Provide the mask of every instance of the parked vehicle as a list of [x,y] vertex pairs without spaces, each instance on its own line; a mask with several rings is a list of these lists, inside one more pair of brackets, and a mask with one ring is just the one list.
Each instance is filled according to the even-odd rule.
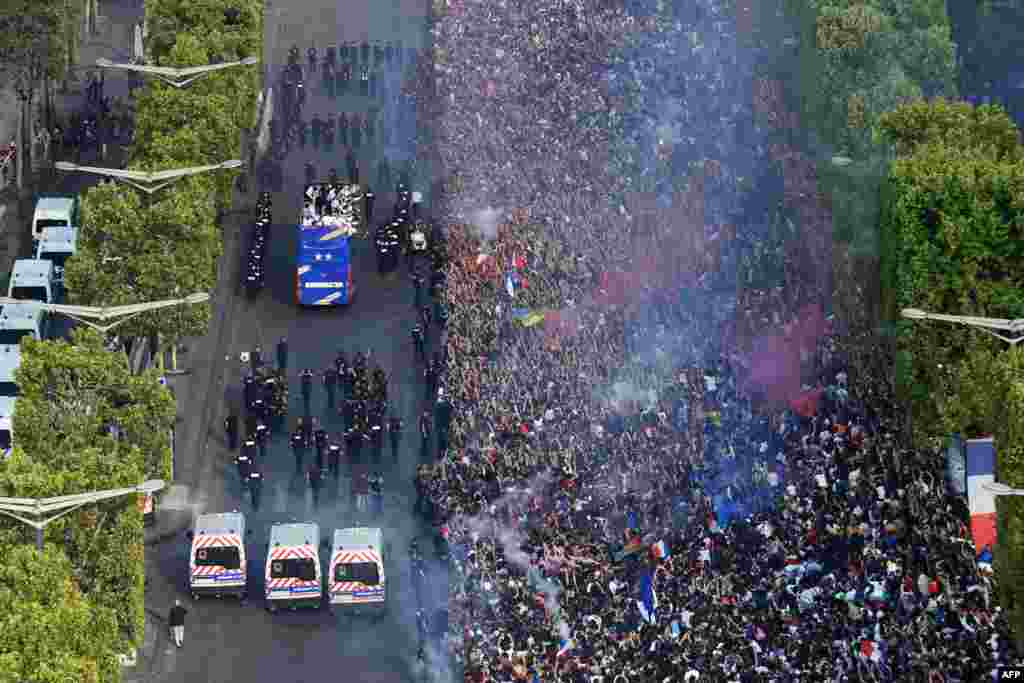
[[265,571],[265,596],[267,611],[274,612],[281,608],[294,609],[305,607],[320,608],[323,598],[322,577],[319,553],[319,527],[315,522],[300,523],[278,523],[271,527]]
[[230,594],[244,600],[247,595],[247,560],[245,542],[246,534],[244,514],[237,512],[199,515],[192,530],[187,534],[191,544],[189,567],[189,587],[194,601],[203,596],[221,597]]
[[71,228],[80,226],[80,209],[78,197],[70,195],[41,195],[37,199],[32,221],[32,236],[35,243],[42,238],[44,230],[49,227]]

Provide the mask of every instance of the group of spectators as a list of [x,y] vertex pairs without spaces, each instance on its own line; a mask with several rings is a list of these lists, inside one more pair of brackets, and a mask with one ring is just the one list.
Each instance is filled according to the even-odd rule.
[[[653,11],[653,3],[541,0],[529,4],[449,1],[447,14],[435,23],[442,157],[456,172],[447,190],[449,336],[444,391],[453,408],[450,438],[438,464],[418,468],[421,503],[451,547],[453,572],[449,643],[472,681],[984,681],[996,667],[1017,661],[1004,614],[996,600],[989,551],[977,556],[967,533],[964,501],[947,495],[940,456],[901,448],[895,409],[876,394],[869,405],[850,393],[849,373],[836,341],[841,322],[825,317],[820,264],[827,251],[817,238],[802,241],[807,268],[784,257],[778,285],[728,279],[745,263],[763,263],[769,244],[761,226],[729,211],[770,154],[791,171],[778,188],[787,199],[805,197],[811,181],[793,150],[746,140],[756,154],[730,153],[730,134],[759,135],[752,109],[779,98],[768,83],[743,107],[728,107],[737,126],[719,130],[725,69],[742,78],[739,60],[697,46],[728,42],[729,18],[705,1],[686,18]],[[665,55],[690,50],[682,109],[641,111],[673,85],[637,76],[646,96],[609,87],[616,69],[657,71],[658,51],[633,60],[643,39],[655,34],[669,36]],[[650,141],[650,160],[622,158],[624,137],[641,157]],[[643,177],[688,175],[685,185]],[[708,112],[688,111],[694,102],[711,102]]]

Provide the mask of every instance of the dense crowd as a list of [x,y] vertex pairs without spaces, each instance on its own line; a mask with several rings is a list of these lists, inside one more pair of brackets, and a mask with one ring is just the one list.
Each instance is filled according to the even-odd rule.
[[[947,495],[939,455],[906,451],[899,446],[895,413],[876,397],[867,405],[850,394],[848,372],[836,346],[837,329],[816,298],[826,246],[812,238],[802,244],[808,268],[780,258],[782,287],[734,280],[744,262],[764,263],[766,250],[790,248],[728,212],[769,155],[790,169],[779,189],[789,199],[813,195],[813,178],[793,150],[748,141],[757,154],[729,154],[729,135],[742,128],[756,134],[751,108],[779,98],[768,83],[746,108],[729,106],[737,125],[721,130],[722,68],[739,70],[738,59],[690,48],[692,86],[709,111],[643,112],[644,98],[607,86],[614,69],[658,71],[635,56],[638,31],[688,37],[676,47],[728,42],[728,19],[711,6],[684,17],[631,15],[607,3],[543,0],[530,4],[453,2],[435,27],[444,163],[459,172],[449,189],[448,348],[444,392],[455,413],[439,464],[419,469],[423,503],[449,543],[458,580],[451,603],[452,646],[471,680],[732,681],[978,681],[998,664],[1017,660],[994,590],[989,552],[977,557],[966,531],[964,501]],[[643,193],[630,186],[649,174],[686,174],[690,184],[680,187],[654,180]],[[651,140],[650,159],[622,165],[622,138],[641,154]],[[670,86],[639,77],[653,103]],[[806,222],[818,208],[808,202],[797,213]]]

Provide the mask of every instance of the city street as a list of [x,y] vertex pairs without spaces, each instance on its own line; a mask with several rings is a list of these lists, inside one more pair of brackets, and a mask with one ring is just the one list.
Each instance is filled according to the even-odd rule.
[[[333,150],[294,149],[282,162],[283,187],[273,193],[274,221],[269,242],[267,288],[251,300],[238,287],[239,257],[246,243],[252,215],[235,212],[225,220],[225,264],[210,332],[188,352],[190,373],[184,404],[189,406],[179,465],[190,469],[175,476],[195,512],[243,511],[253,532],[247,541],[249,602],[209,599],[192,602],[186,586],[189,546],[184,534],[147,549],[147,610],[165,613],[177,596],[188,608],[184,650],[164,641],[154,659],[150,681],[321,681],[333,674],[365,682],[413,680],[418,641],[415,618],[417,602],[409,579],[408,546],[413,537],[427,538],[428,530],[411,512],[416,497],[412,479],[421,454],[416,418],[426,405],[421,363],[415,363],[410,329],[416,320],[411,282],[404,267],[388,277],[378,276],[370,244],[353,244],[355,299],[347,308],[300,311],[294,304],[294,233],[301,206],[305,162],[312,162],[324,179],[332,166],[344,177],[346,148],[336,143]],[[387,440],[380,461],[364,446],[359,462],[384,476],[384,514],[355,513],[350,492],[351,465],[344,466],[339,480],[327,479],[316,507],[303,476],[298,475],[286,433],[275,434],[263,467],[264,482],[259,509],[255,511],[224,443],[223,421],[228,412],[242,410],[241,381],[245,369],[238,356],[260,344],[265,362],[276,365],[275,344],[284,335],[289,340],[289,431],[303,410],[298,373],[306,367],[316,371],[312,411],[333,438],[339,438],[342,420],[328,409],[321,375],[341,348],[349,354],[369,349],[389,375],[389,400],[405,424],[397,460]],[[379,620],[312,611],[267,613],[262,597],[268,531],[273,522],[312,521],[320,525],[321,539],[330,537],[334,529],[357,525],[380,526],[391,549],[386,565],[389,611]],[[309,121],[316,112],[360,112],[379,106],[384,117],[397,116],[398,100],[349,95],[333,99],[319,88],[320,73],[308,74],[305,49],[348,41],[403,41],[406,65],[413,63],[413,51],[426,49],[428,3],[404,0],[370,5],[304,0],[279,7],[267,5],[265,59],[271,83],[276,83],[292,43],[300,47],[309,96],[302,116]],[[363,179],[379,194],[373,217],[381,221],[389,217],[394,195],[377,189],[377,163],[387,155],[394,167],[414,155],[415,110],[404,118],[406,134],[385,147],[380,133],[357,150]],[[447,603],[447,575],[438,567],[432,574],[428,599],[434,606]],[[438,332],[434,326],[429,339],[436,344]]]

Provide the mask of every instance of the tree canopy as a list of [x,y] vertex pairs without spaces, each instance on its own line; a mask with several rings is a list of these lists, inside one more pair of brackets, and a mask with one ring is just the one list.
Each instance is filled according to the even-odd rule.
[[93,603],[80,591],[67,557],[51,545],[39,552],[32,546],[22,545],[0,546],[0,624],[0,680],[24,683],[62,683],[66,681],[96,683],[120,680],[120,665],[111,646],[116,640],[116,622],[110,609]]

